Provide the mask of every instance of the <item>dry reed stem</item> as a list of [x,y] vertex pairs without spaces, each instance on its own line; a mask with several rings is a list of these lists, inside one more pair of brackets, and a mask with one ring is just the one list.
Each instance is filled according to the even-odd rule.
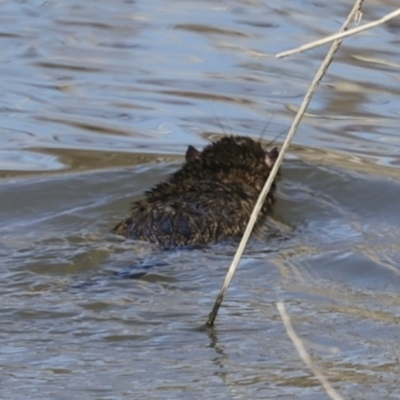
[[276,305],[281,317],[287,333],[294,345],[299,354],[300,357],[304,363],[311,371],[314,375],[320,382],[323,387],[330,398],[334,400],[343,400],[343,397],[336,392],[327,379],[317,367],[313,364],[312,360],[305,347],[301,339],[297,335],[293,327],[289,316],[287,313],[283,302],[277,302]]
[[[293,138],[303,116],[319,83],[324,75],[332,60],[335,53],[341,44],[341,40],[337,40],[332,45],[328,53],[316,74],[293,121],[287,136],[283,144],[276,161],[264,186],[255,205],[244,233],[226,276],[222,287],[217,297],[212,310],[209,315],[206,326],[213,326],[216,316],[221,305],[227,289],[232,279],[244,250],[257,219],[259,213],[272,184],[276,176],[282,162],[285,154]],[[350,25],[359,12],[362,4],[364,0],[356,0],[355,4],[340,31],[346,30]]]
[[294,49],[279,53],[276,56],[276,58],[281,58],[298,53],[303,52],[339,39],[341,39],[378,26],[383,24],[395,18],[400,16],[400,8],[393,12],[388,14],[380,19],[363,25],[356,28],[339,33],[333,34],[324,38],[307,44]]

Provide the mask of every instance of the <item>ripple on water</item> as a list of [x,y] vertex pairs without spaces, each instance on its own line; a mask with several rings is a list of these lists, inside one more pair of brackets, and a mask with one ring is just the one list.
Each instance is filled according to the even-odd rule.
[[[129,212],[131,202],[178,167],[188,143],[200,147],[225,132],[245,134],[270,140],[287,128],[326,49],[322,48],[281,61],[271,55],[337,30],[350,8],[347,1],[323,2],[263,1],[219,3],[178,1],[60,2],[0,2],[0,42],[1,46],[0,153],[0,339],[1,399],[51,399],[216,398],[322,399],[326,397],[312,374],[301,362],[287,336],[275,304],[278,299],[285,302],[295,328],[317,364],[345,398],[400,399],[398,379],[400,350],[398,343],[400,238],[398,124],[400,105],[398,30],[395,23],[346,40],[317,91],[281,172],[274,215],[268,220],[268,232],[252,239],[227,294],[214,329],[202,329],[235,250],[234,244],[221,244],[201,249],[162,252],[142,243],[121,240],[109,234],[109,229]],[[378,18],[398,6],[394,0],[364,2],[364,22]]]
[[0,170],[7,171],[30,171],[28,172],[37,171],[51,171],[63,169],[67,167],[56,157],[48,154],[43,154],[31,151],[24,151],[0,150]]

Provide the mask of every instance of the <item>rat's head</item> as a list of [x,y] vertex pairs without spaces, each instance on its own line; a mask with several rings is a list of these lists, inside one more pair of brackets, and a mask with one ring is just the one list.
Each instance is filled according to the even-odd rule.
[[265,151],[262,147],[260,143],[250,138],[241,136],[228,136],[206,146],[201,152],[189,145],[186,155],[186,169],[196,174],[198,179],[210,178],[218,180],[225,183],[239,183],[253,186],[256,190],[261,190],[278,156],[278,151],[276,147],[270,151]]

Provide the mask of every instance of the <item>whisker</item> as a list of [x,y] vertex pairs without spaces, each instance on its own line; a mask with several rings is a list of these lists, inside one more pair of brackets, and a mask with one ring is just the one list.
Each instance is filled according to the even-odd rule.
[[262,142],[264,136],[272,121],[274,117],[274,113],[273,115],[272,113],[269,119],[264,127],[264,128],[261,133],[259,140],[259,143],[261,143],[261,140]]
[[215,111],[210,103],[207,103],[215,118],[224,135],[227,136],[226,132],[223,125],[221,121],[218,117]]
[[274,144],[275,141],[285,133],[285,131],[283,131],[281,132],[274,137],[269,143],[268,142],[266,146],[267,148],[269,147],[273,144]]

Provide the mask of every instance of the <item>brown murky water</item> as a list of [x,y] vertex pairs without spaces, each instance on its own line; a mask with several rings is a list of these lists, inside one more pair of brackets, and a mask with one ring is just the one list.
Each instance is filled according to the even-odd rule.
[[[286,334],[275,303],[284,300],[294,325],[317,365],[345,399],[400,399],[400,294],[400,141],[398,133],[400,114],[400,25],[399,20],[345,41],[307,112],[282,170],[275,213],[270,220],[271,231],[264,239],[251,241],[212,331],[198,329],[206,320],[235,250],[233,245],[216,245],[206,249],[160,252],[143,244],[123,241],[109,234],[109,229],[128,213],[130,202],[178,167],[188,143],[200,147],[219,134],[236,133],[258,137],[265,131],[265,141],[285,133],[327,48],[321,48],[280,61],[273,55],[339,29],[351,6],[350,2],[250,1],[126,1],[44,2],[0,1],[1,88],[0,109],[0,399],[179,399],[212,398],[243,399],[323,399],[328,398],[308,369],[303,365]],[[364,21],[375,20],[399,6],[395,0],[365,2]],[[124,274],[143,270],[153,265],[141,279],[123,279]]]

